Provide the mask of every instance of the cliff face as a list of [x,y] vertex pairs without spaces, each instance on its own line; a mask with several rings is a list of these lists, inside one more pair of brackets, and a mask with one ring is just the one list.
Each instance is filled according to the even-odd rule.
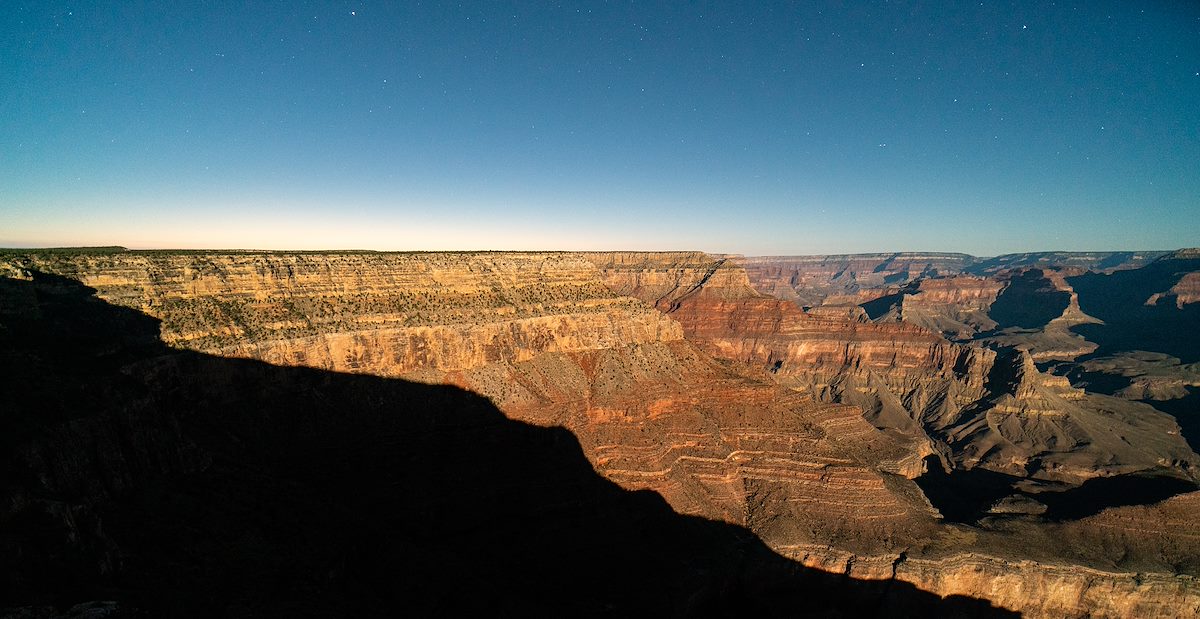
[[992,279],[967,276],[950,276],[921,279],[900,290],[890,299],[884,299],[875,304],[881,306],[875,311],[877,319],[901,321],[917,325],[942,334],[951,339],[970,340],[975,334],[995,328],[998,324],[988,316],[987,311],[1002,290],[1003,284]]
[[1200,273],[1194,272],[1183,275],[1177,283],[1169,289],[1165,295],[1157,298],[1153,296],[1146,302],[1149,304],[1157,303],[1158,298],[1165,298],[1174,301],[1177,308],[1181,309],[1188,304],[1200,302]]
[[1196,468],[1198,458],[1180,437],[1178,424],[1170,417],[1146,405],[1135,404],[1073,388],[1066,378],[1039,372],[1027,352],[999,359],[991,370],[985,395],[962,411],[954,425],[945,429],[948,443],[955,447],[956,460],[969,468],[977,465],[1012,475],[1076,483],[1099,477],[1159,470],[1194,480],[1199,473]]
[[[955,525],[946,525],[916,482],[934,453],[949,463],[1005,470],[1017,456],[1053,463],[1054,454],[1086,452],[1086,444],[1064,440],[1038,454],[1048,440],[1076,435],[1055,430],[1079,414],[1055,407],[1081,401],[1062,378],[1040,374],[1023,358],[1004,366],[990,350],[950,343],[933,331],[905,322],[871,322],[861,308],[828,306],[812,312],[756,292],[737,261],[697,253],[495,254],[126,254],[108,255],[31,255],[6,258],[6,273],[23,277],[37,271],[62,274],[96,288],[99,297],[159,319],[162,339],[178,349],[359,374],[399,377],[417,383],[456,385],[485,396],[512,420],[570,429],[590,467],[625,490],[654,490],[679,512],[746,526],[777,551],[857,577],[907,580],[937,593],[1001,598],[1017,572],[1030,589],[1067,581],[1050,566],[1065,561],[1095,566],[1092,589],[1108,587],[1131,600],[1137,595],[1121,568],[1064,546],[1013,567],[1030,551],[1018,543],[1028,532],[982,529],[961,537]],[[1165,576],[1153,592],[1177,609],[1194,602],[1197,587],[1188,580]],[[174,439],[173,470],[208,470],[211,451]],[[1006,604],[1034,615],[1061,615],[1064,601],[1011,595]],[[954,293],[949,287],[926,298],[931,301],[982,303],[988,292]],[[332,411],[327,392],[309,385],[299,391]],[[73,464],[43,464],[29,455],[30,469],[72,470]],[[525,488],[525,482],[491,480],[505,488]],[[1007,419],[1036,419],[1037,431]],[[1080,475],[1081,467],[1055,469],[1063,476]],[[1169,569],[1147,559],[1143,572]],[[405,474],[404,484],[418,483],[421,473]],[[283,385],[264,396],[268,400],[289,390]],[[363,406],[377,406],[369,393],[363,393]],[[1114,611],[1093,600],[1098,615]],[[988,440],[995,449],[971,451]],[[239,440],[264,429],[250,427]]]
[[991,258],[976,259],[966,270],[971,273],[980,274],[1032,268],[1072,269],[1080,272],[1089,271],[1105,273],[1144,267],[1161,257],[1170,253],[1165,251],[1096,252],[1067,252],[1053,251],[1007,254]]
[[[861,307],[877,322],[905,322],[923,327],[958,342],[980,340],[989,345],[1029,352],[1039,362],[1053,360],[1071,360],[1094,351],[1096,345],[1071,332],[1070,327],[1098,322],[1080,310],[1078,296],[1067,282],[1063,272],[1049,269],[1027,269],[1005,272],[987,277],[965,275],[921,278],[903,287],[860,303]],[[840,298],[828,297],[824,303],[838,302]]]
[[864,421],[856,408],[818,404],[766,382],[734,374],[685,342],[594,353],[542,356],[532,361],[453,376],[422,376],[422,380],[452,381],[489,396],[512,415],[541,424],[561,424],[577,435],[597,470],[628,489],[655,489],[678,511],[743,524],[761,533],[766,524],[783,527],[801,539],[820,540],[824,531],[840,529],[877,534],[860,549],[892,544],[884,540],[907,536],[933,524],[934,514],[911,482],[888,476],[909,453]]
[[[811,541],[838,527],[884,534],[847,536],[853,540],[890,539],[932,525],[936,515],[911,481],[885,479],[889,471],[904,470],[913,475],[920,459],[864,421],[856,408],[815,404],[757,376],[716,363],[684,339],[680,323],[626,292],[650,299],[666,311],[707,282],[735,290],[746,287],[745,271],[733,267],[696,270],[703,254],[668,254],[677,267],[637,270],[628,288],[612,287],[589,258],[636,268],[636,254],[527,254],[182,254],[94,256],[27,256],[16,268],[67,274],[96,289],[99,297],[160,318],[163,340],[177,347],[223,356],[460,386],[486,396],[514,419],[572,429],[596,469],[629,490],[655,489],[679,511],[740,524],[770,521]],[[847,500],[822,503],[830,492]]]
[[[1014,485],[1006,490],[1019,501],[1051,500],[1041,493],[1061,482],[1080,484],[1097,477],[1170,469],[1177,475],[1189,476],[1195,456],[1179,437],[1176,423],[1149,407],[1135,407],[1073,388],[1066,378],[1039,372],[1030,353],[1009,349],[1003,356],[984,348],[951,343],[929,330],[907,322],[867,322],[864,311],[826,304],[809,311],[750,289],[731,269],[729,259],[647,254],[612,259],[594,258],[611,288],[635,295],[645,293],[646,273],[670,273],[645,297],[682,324],[685,337],[710,355],[769,373],[780,384],[821,401],[851,404],[864,411],[864,417],[902,443],[910,457],[889,470],[906,475],[920,475],[926,454],[938,454],[956,467],[988,469]],[[1021,547],[1041,560],[1078,553],[1049,538],[1044,526],[1011,531],[1022,538],[1038,539],[1047,553],[987,530],[968,533],[981,554],[954,554],[958,544],[933,543],[936,558],[916,558],[923,553],[893,554],[839,550],[798,542],[784,523],[754,527],[773,547],[806,564],[862,577],[906,579],[940,592],[985,591],[1032,616],[1158,614],[1195,606],[1194,583],[1167,578],[1147,586],[1144,574],[1052,568],[1034,560],[1021,560],[994,549]],[[919,280],[897,304],[919,316],[923,312],[943,324],[955,317],[971,331],[999,326],[986,313],[1008,284],[994,279],[962,276]],[[1061,293],[1047,302],[1054,308],[1035,308],[1040,324],[1075,324],[1089,320],[1078,310],[1077,297],[1057,273],[1031,271],[1005,302],[1019,309],[1026,291]],[[1081,548],[1128,547],[1092,541],[1078,543]],[[1030,316],[999,314],[1015,324]],[[669,290],[673,282],[684,282],[682,289]]]
[[1200,597],[1193,592],[1200,586],[1194,579],[1133,572],[1114,572],[1017,560],[1007,560],[985,555],[967,554],[933,560],[893,556],[866,557],[819,548],[798,547],[784,551],[786,555],[805,565],[866,580],[893,579],[914,584],[923,590],[938,591],[945,595],[982,595],[1002,607],[1020,609],[1024,617],[1154,617],[1191,616],[1200,611]]
[[583,255],[596,265],[605,284],[616,293],[636,297],[663,311],[671,311],[681,300],[704,291],[706,296],[728,294],[735,298],[743,297],[750,289],[750,281],[746,270],[738,266],[738,261],[714,257],[698,252],[595,252]]
[[[962,468],[982,467],[1012,475],[1078,483],[1096,476],[1120,474],[1162,467],[1178,468],[1178,475],[1191,476],[1195,456],[1179,436],[1175,422],[1160,412],[1073,390],[1065,378],[1039,373],[1030,354],[1008,355],[1001,363],[993,350],[951,343],[932,331],[906,322],[864,322],[852,316],[805,312],[792,303],[760,295],[732,274],[718,279],[703,280],[661,307],[682,324],[685,336],[710,354],[768,371],[783,385],[823,401],[857,405],[877,428],[897,430],[909,438],[912,457],[897,470],[914,477],[922,472],[919,459],[935,451]],[[994,314],[1013,324],[1056,320],[1068,323],[1082,315],[1067,291],[1035,308],[1028,297],[1062,280],[1036,270],[1021,273],[1008,309]],[[965,278],[973,286],[960,292],[956,281],[924,280],[901,304],[930,295],[925,308],[968,302],[983,308],[998,286],[984,286],[985,279]],[[653,256],[673,269],[692,268],[698,273],[720,272],[731,267],[723,260],[676,262],[674,256]],[[610,282],[633,277],[649,268],[639,262],[636,273],[628,273],[624,264],[600,264]],[[1114,433],[1128,437],[1128,441],[1115,439]]]
[[421,368],[463,370],[501,361],[521,361],[539,353],[608,349],[641,343],[678,340],[683,336],[677,324],[633,299],[615,295],[597,280],[595,268],[581,257],[558,254],[351,254],[180,254],[93,256],[34,256],[24,261],[24,267],[70,276],[96,289],[102,299],[146,312],[162,321],[162,337],[166,343],[191,350],[332,370],[396,376]]
[[0,435],[0,608],[13,617],[118,616],[292,616],[499,615],[780,614],[802,608],[806,612],[876,616],[892,613],[1012,615],[985,602],[963,598],[946,600],[903,583],[836,578],[788,561],[743,528],[676,514],[655,493],[626,491],[598,476],[569,431],[514,422],[479,396],[455,388],[232,359],[168,348],[158,341],[158,322],[146,315],[99,301],[77,282],[31,272],[25,280],[0,279],[0,359],[3,431]]

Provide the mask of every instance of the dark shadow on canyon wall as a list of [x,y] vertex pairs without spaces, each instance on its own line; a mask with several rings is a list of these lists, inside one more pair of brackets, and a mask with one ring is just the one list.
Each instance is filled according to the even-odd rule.
[[[1007,517],[1013,514],[992,513],[993,506],[1007,497],[1023,497],[1043,505],[1046,511],[1036,516],[1040,520],[1060,522],[1080,519],[1095,515],[1108,508],[1154,504],[1179,494],[1197,490],[1196,483],[1175,477],[1149,474],[1131,474],[1090,479],[1075,487],[1034,492],[1019,490],[1020,484],[1026,479],[979,468],[946,472],[935,455],[926,459],[927,472],[914,480],[948,523],[974,524],[987,517]],[[1029,517],[1018,513],[1021,518]]]
[[169,349],[158,340],[158,322],[133,310],[108,305],[78,282],[35,273],[33,281],[0,279],[0,606],[37,614],[89,600],[116,600],[125,616],[391,616],[395,615],[768,616],[1011,616],[977,599],[936,597],[899,581],[860,581],[805,568],[774,553],[744,528],[676,514],[655,492],[628,492],[595,474],[572,433],[509,420],[486,399],[459,389],[223,358]]
[[1058,521],[1074,520],[1094,515],[1107,508],[1112,507],[1150,505],[1180,494],[1197,490],[1196,484],[1190,481],[1173,477],[1136,474],[1094,478],[1086,481],[1078,487],[1063,492],[1046,492],[1030,495],[1047,506],[1046,518]]
[[1178,358],[1185,364],[1200,360],[1200,304],[1192,303],[1179,308],[1169,298],[1150,305],[1145,304],[1154,294],[1167,292],[1186,272],[1200,270],[1200,259],[1160,259],[1142,268],[1116,272],[1106,275],[1091,272],[1066,279],[1078,295],[1080,307],[1084,313],[1102,320],[1105,324],[1086,324],[1071,327],[1086,339],[1099,345],[1099,349],[1089,356],[1102,356],[1133,350],[1162,352]]
[[996,331],[1011,328],[1035,329],[1041,328],[1062,314],[1070,303],[1070,293],[1054,290],[1040,270],[1029,270],[1012,278],[1001,292],[988,310],[988,316],[997,322]]
[[1006,474],[980,469],[945,471],[937,456],[927,456],[925,460],[926,472],[914,480],[933,506],[937,508],[947,522],[972,524],[976,522],[986,514],[991,506],[1001,499],[1014,493],[1013,486],[1019,479]]
[[1194,387],[1186,387],[1187,395],[1181,398],[1160,401],[1142,400],[1157,409],[1174,417],[1180,426],[1182,435],[1194,451],[1200,450],[1200,388]]
[[[1185,386],[1186,396],[1168,400],[1141,399],[1137,401],[1147,404],[1174,418],[1181,428],[1181,434],[1193,451],[1200,451],[1200,388]],[[1088,371],[1082,366],[1073,366],[1065,374],[1072,384],[1089,392],[1111,395],[1115,395],[1132,384],[1132,378],[1124,375],[1098,371]]]
[[860,304],[871,320],[877,319],[893,309],[898,304],[902,301],[903,293],[898,293],[885,296]]

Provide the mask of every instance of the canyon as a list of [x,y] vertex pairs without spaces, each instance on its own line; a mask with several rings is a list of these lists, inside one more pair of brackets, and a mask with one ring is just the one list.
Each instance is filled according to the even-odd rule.
[[[611,616],[655,607],[671,614],[723,613],[880,615],[1175,616],[1200,613],[1200,535],[1190,517],[1200,505],[1200,459],[1189,444],[1196,417],[1195,294],[1200,258],[1196,251],[1013,255],[989,259],[938,253],[752,258],[688,252],[488,252],[440,253],[312,252],[136,252],[116,250],[0,254],[0,334],[4,347],[8,479],[0,521],[4,579],[17,584],[0,604],[29,611],[124,596],[126,604],[184,617],[172,594],[216,614],[281,614],[286,594],[253,589],[305,581],[310,614],[351,603],[365,614],[387,614],[399,605],[428,615],[449,610],[572,610]],[[476,609],[458,593],[463,587],[485,592]],[[224,601],[205,597],[208,590],[233,591]]]

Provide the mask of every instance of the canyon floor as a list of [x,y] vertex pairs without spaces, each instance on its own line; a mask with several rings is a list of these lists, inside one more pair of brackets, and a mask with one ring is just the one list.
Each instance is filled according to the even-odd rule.
[[110,249],[0,252],[0,439],[4,446],[0,545],[0,616],[299,616],[549,612],[592,615],[1176,617],[1200,615],[1200,455],[1200,251],[1044,253],[981,259],[956,253],[742,258],[687,252],[536,253],[147,252]]

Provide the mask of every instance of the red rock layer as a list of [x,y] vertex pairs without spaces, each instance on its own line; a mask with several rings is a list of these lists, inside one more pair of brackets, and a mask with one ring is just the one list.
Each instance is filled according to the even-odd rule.
[[[772,373],[779,383],[821,400],[859,406],[874,426],[903,432],[915,457],[937,451],[966,469],[978,466],[1016,475],[1078,483],[1093,477],[1171,466],[1184,476],[1193,476],[1192,463],[1198,459],[1180,438],[1175,421],[1150,409],[1072,389],[1065,378],[1039,373],[1030,354],[1022,352],[999,363],[991,350],[951,343],[930,330],[904,322],[863,322],[847,315],[808,313],[792,303],[761,295],[731,274],[718,278],[695,277],[691,288],[659,306],[682,325],[685,337],[711,355]],[[966,300],[982,304],[998,286],[970,277],[970,291],[958,293],[954,282],[933,285],[930,291],[947,301]],[[707,265],[693,257],[670,268],[691,268],[703,274],[730,270],[728,260],[711,260]],[[635,275],[612,263],[602,266],[608,280],[617,284]],[[1065,285],[1060,277],[1040,273],[1048,286]],[[643,257],[637,273],[645,272],[657,257]],[[909,474],[920,474],[915,458],[903,470]],[[1065,322],[1075,318],[1069,305],[1060,318]],[[1115,436],[1131,437],[1128,443]]]
[[677,511],[752,526],[769,523],[805,540],[822,540],[822,531],[836,529],[872,531],[871,539],[906,539],[933,524],[934,514],[911,482],[885,479],[887,472],[914,465],[910,451],[866,422],[857,408],[818,403],[770,383],[733,373],[684,341],[591,352],[540,355],[527,361],[450,374],[424,372],[408,375],[413,379],[457,384],[488,396],[512,417],[541,425],[563,425],[574,432],[599,473],[627,488],[659,491]]

